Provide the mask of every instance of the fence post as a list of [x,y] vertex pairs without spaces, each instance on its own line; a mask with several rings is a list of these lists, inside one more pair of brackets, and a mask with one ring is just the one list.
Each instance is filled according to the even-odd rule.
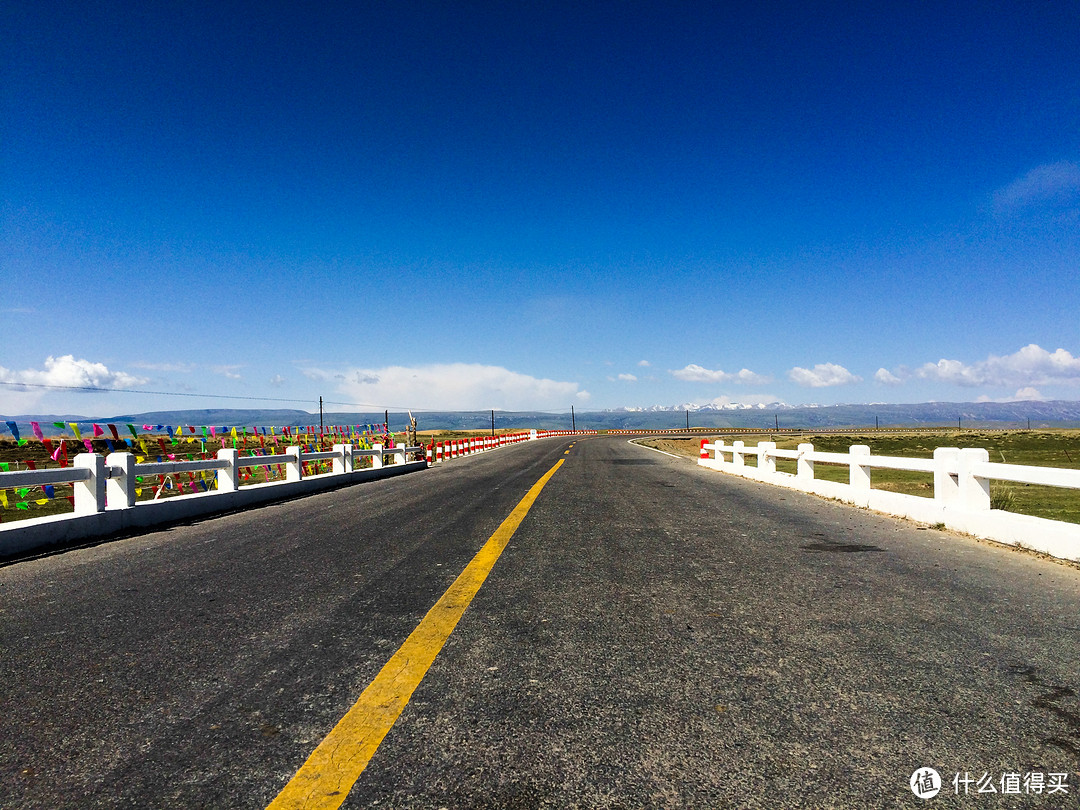
[[78,515],[92,514],[104,511],[106,504],[106,494],[105,459],[101,455],[94,453],[82,453],[75,456],[73,463],[74,468],[88,469],[91,473],[88,480],[74,482],[74,513]]
[[290,482],[301,481],[303,478],[302,447],[298,446],[285,447],[285,455],[289,456],[289,460],[285,463],[286,471],[285,480]]
[[976,477],[972,471],[974,465],[988,462],[989,458],[988,450],[981,448],[966,448],[960,450],[958,454],[958,485],[960,502],[963,509],[974,511],[988,511],[990,507],[990,482],[988,478]]
[[814,461],[808,457],[813,453],[814,447],[812,443],[802,443],[796,448],[801,455],[797,460],[797,478],[803,480],[814,480]]
[[700,439],[700,449],[699,462],[704,461],[709,459],[709,453],[706,447],[707,443],[707,439]]
[[935,448],[933,455],[934,463],[933,483],[934,489],[934,500],[944,504],[953,504],[961,497],[957,471],[960,448],[946,447]]
[[383,446],[380,442],[372,445],[372,448],[375,452],[372,458],[372,469],[379,469],[383,467]]
[[407,463],[406,443],[401,443],[394,448],[394,459],[392,463],[396,465],[403,465]]
[[758,442],[758,467],[761,472],[765,474],[776,474],[776,457],[768,453],[776,449],[776,442]]
[[216,455],[218,460],[223,460],[229,463],[227,467],[217,470],[217,476],[218,492],[237,491],[239,483],[239,451],[235,448],[220,448]]
[[860,463],[860,460],[868,460],[871,454],[871,447],[864,445],[854,445],[849,448],[850,462],[849,483],[855,491],[868,492],[871,488],[871,469],[868,464]]
[[112,508],[130,508],[136,504],[135,455],[127,452],[110,453],[106,458],[106,466],[113,468],[113,477],[107,480],[106,487],[106,505]]
[[743,452],[745,445],[743,440],[735,440],[732,445],[732,465],[739,468],[745,467],[745,458]]
[[718,438],[713,443],[713,457],[720,465],[726,462],[722,451],[725,446],[725,440]]
[[336,455],[332,460],[332,473],[337,474],[342,474],[350,471],[351,463],[351,446],[347,452],[347,445],[341,444],[336,444],[331,448]]

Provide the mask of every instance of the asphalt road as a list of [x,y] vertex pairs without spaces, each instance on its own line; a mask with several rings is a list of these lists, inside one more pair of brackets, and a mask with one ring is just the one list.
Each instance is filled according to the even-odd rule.
[[[343,806],[350,808],[1072,807],[1080,801],[1080,570],[1018,552],[710,471],[614,437],[527,442],[416,473],[0,567],[0,807],[264,808],[274,798],[534,483],[563,459]],[[1065,783],[1069,792],[1002,794],[1012,774]],[[915,797],[908,779],[925,766],[937,769],[945,784],[931,801]],[[969,774],[968,796],[956,795],[953,776]],[[975,793],[984,773],[999,793]]]

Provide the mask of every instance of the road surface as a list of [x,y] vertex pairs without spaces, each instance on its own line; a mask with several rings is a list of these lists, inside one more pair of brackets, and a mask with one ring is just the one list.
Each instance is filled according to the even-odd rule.
[[[425,471],[9,564],[0,569],[0,807],[266,808],[278,796],[541,477],[551,474],[370,760],[336,802],[346,808],[941,807],[1080,807],[1080,569],[797,493],[722,475],[615,437],[546,439],[454,461]],[[918,799],[909,782],[928,767],[940,775],[940,794]]]

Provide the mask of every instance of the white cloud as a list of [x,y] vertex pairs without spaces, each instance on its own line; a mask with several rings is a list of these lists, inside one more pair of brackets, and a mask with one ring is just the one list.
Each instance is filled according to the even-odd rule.
[[895,385],[900,384],[903,382],[902,378],[884,368],[879,368],[874,377],[878,382],[889,385]]
[[993,386],[1025,388],[1038,385],[1057,384],[1080,385],[1080,358],[1075,357],[1063,348],[1050,352],[1033,343],[1012,354],[1004,356],[990,356],[986,359],[969,365],[957,360],[942,359],[935,363],[926,363],[915,372],[918,377],[969,387],[984,386]]
[[229,379],[238,380],[243,379],[241,375],[237,372],[244,366],[240,365],[219,365],[210,367],[214,373],[220,374]]
[[771,382],[771,377],[757,374],[745,368],[735,373],[730,373],[719,370],[711,370],[696,364],[689,364],[682,369],[672,370],[669,373],[681,380],[693,382],[706,382],[711,383],[732,382],[744,384],[763,384]]
[[392,366],[375,369],[350,369],[342,373],[307,368],[301,372],[310,379],[334,382],[338,392],[357,405],[432,410],[477,410],[493,408],[503,410],[545,410],[567,408],[574,401],[587,401],[590,395],[575,383],[537,378],[501,367],[477,364],[453,363],[410,367]]
[[311,367],[301,368],[301,374],[308,379],[318,382],[343,382],[347,379],[343,373],[337,372],[333,372]]
[[627,373],[620,373],[617,378],[618,380],[632,382],[638,379],[635,375]]
[[647,360],[643,360],[645,359],[639,361],[637,365],[640,367],[650,367],[651,363]]
[[5,382],[64,387],[119,388],[123,388],[146,384],[148,380],[144,378],[118,371],[111,371],[104,364],[92,362],[84,359],[75,359],[73,355],[66,355],[58,358],[50,356],[45,360],[43,369],[29,369],[17,371],[0,367],[0,380]]
[[1036,389],[1032,387],[1025,387],[1018,390],[1012,398],[1017,401],[1040,401],[1044,399],[1043,395]]
[[1080,204],[1080,164],[1068,160],[1039,166],[995,192],[993,196],[993,206],[998,213],[1007,213],[1035,207]]
[[832,363],[816,364],[812,370],[800,367],[794,367],[787,373],[790,379],[801,386],[812,387],[829,387],[850,384],[860,382],[862,378],[852,373],[842,366]]
[[279,374],[277,374],[270,378],[269,383],[271,386],[278,387],[286,382],[286,378]]
[[50,388],[21,388],[18,384],[74,389],[69,393],[79,393],[78,388],[110,389],[125,388],[146,384],[148,379],[119,371],[110,370],[106,365],[82,359],[75,359],[72,354],[59,357],[48,356],[42,369],[11,370],[0,366],[0,382],[16,384],[0,386],[0,411],[10,413],[31,411],[50,392]]

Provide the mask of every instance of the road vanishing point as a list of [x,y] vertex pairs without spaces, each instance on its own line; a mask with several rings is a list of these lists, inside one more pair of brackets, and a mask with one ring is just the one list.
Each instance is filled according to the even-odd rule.
[[[526,442],[414,473],[10,563],[0,568],[0,808],[739,808],[1079,806],[1080,784],[1080,570],[1026,553],[718,473],[615,437],[589,436]],[[949,783],[955,773],[991,776],[1066,773],[1068,793],[964,796]],[[944,785],[932,801],[916,797],[909,780],[925,767],[940,772]]]

